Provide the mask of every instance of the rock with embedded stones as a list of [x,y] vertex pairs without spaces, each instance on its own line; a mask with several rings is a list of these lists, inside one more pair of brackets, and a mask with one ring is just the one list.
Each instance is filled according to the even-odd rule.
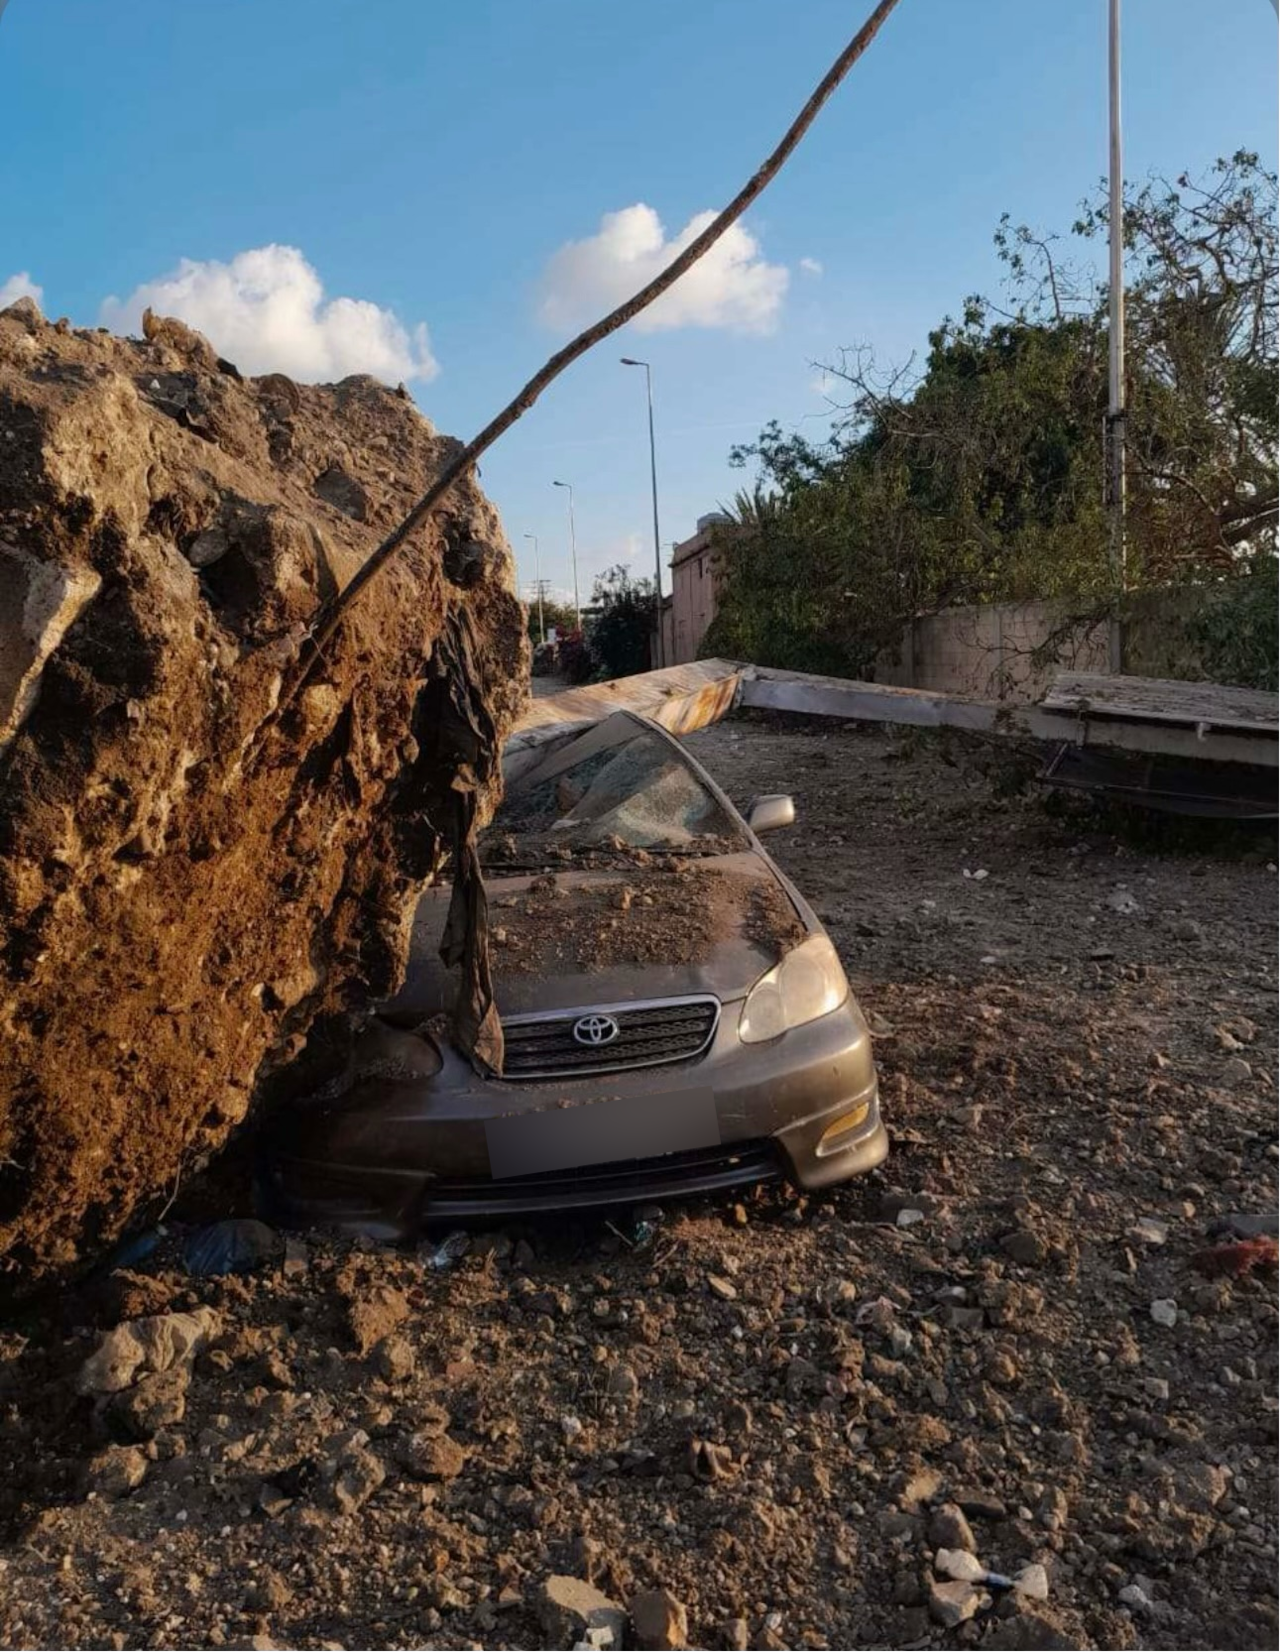
[[543,1581],[537,1594],[537,1614],[544,1636],[551,1647],[568,1648],[587,1638],[589,1631],[600,1629],[610,1632],[612,1647],[623,1647],[627,1616],[623,1608],[586,1580],[566,1575],[552,1575]]
[[114,1498],[126,1495],[141,1485],[147,1474],[148,1462],[142,1450],[136,1446],[110,1446],[90,1459],[87,1474],[88,1489],[103,1497]]
[[954,1628],[971,1619],[991,1598],[967,1581],[954,1580],[941,1583],[936,1582],[930,1585],[928,1604],[930,1616],[944,1628]]
[[955,1503],[947,1503],[934,1510],[930,1517],[927,1532],[928,1543],[933,1548],[976,1552],[977,1543],[969,1523],[961,1509]]
[[332,1488],[334,1501],[340,1511],[350,1514],[361,1508],[385,1480],[386,1472],[384,1465],[378,1457],[362,1447],[357,1446],[347,1450],[339,1458]]
[[687,1611],[683,1603],[666,1587],[641,1592],[632,1599],[629,1610],[637,1646],[647,1652],[667,1652],[689,1646],[689,1636]]
[[[359,612],[325,644],[324,670],[303,675],[310,626],[457,452],[406,398],[360,374],[324,386],[242,377],[190,329],[153,315],[146,340],[47,324],[32,305],[0,315],[0,732],[16,723],[0,766],[0,997],[9,1012],[0,1042],[0,1141],[12,1145],[0,1218],[0,1254],[7,1293],[89,1262],[116,1243],[141,1205],[219,1147],[272,1081],[273,1097],[318,1016],[340,1034],[347,1010],[394,993],[407,960],[412,914],[455,822],[473,806],[481,827],[500,793],[500,749],[527,699],[527,644],[506,538],[471,469],[360,599]],[[344,1034],[319,1072],[319,1046],[292,1078],[312,1092],[345,1069]],[[443,579],[446,540],[469,547],[466,590]],[[482,1042],[498,1054],[495,1016],[487,1014]]]
[[162,1429],[182,1422],[186,1411],[186,1398],[191,1379],[191,1365],[183,1364],[144,1377],[131,1387],[113,1396],[108,1408],[112,1423],[127,1437],[136,1441],[144,1441],[153,1437]]
[[129,1321],[104,1335],[97,1350],[83,1364],[76,1381],[81,1394],[116,1393],[128,1387],[143,1371],[161,1372],[195,1357],[221,1332],[221,1321],[215,1310],[201,1306],[188,1313],[174,1313]]

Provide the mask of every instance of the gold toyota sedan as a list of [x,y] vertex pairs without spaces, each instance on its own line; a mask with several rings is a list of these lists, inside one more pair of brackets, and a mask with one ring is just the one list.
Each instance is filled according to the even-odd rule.
[[701,766],[664,729],[624,711],[540,747],[508,780],[504,802],[481,840],[495,991],[506,1046],[501,1076],[482,1076],[450,1043],[447,1030],[458,977],[439,960],[449,889],[428,890],[417,909],[406,983],[371,1019],[342,1078],[277,1116],[266,1133],[262,1184],[268,1210],[278,1221],[401,1238],[437,1222],[607,1205],[736,1187],[780,1176],[813,1190],[873,1169],[888,1153],[868,1029],[832,943],[813,911],[760,845],[760,834],[795,820],[790,797],[758,797],[741,815]]

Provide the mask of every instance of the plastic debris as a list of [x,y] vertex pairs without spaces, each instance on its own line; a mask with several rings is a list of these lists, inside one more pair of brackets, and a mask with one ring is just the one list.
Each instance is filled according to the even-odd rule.
[[459,1230],[447,1236],[427,1257],[428,1265],[436,1270],[445,1270],[456,1266],[470,1249],[471,1242],[470,1237],[466,1232]]
[[191,1231],[181,1240],[181,1256],[187,1271],[195,1277],[218,1277],[249,1271],[272,1260],[282,1247],[275,1231],[255,1218],[223,1220]]

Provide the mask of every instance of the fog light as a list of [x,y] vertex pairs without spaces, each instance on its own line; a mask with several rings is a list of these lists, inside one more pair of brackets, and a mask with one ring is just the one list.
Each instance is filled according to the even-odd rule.
[[838,1150],[843,1145],[841,1138],[853,1132],[866,1121],[870,1111],[870,1102],[868,1101],[837,1118],[823,1131],[815,1150],[819,1157]]

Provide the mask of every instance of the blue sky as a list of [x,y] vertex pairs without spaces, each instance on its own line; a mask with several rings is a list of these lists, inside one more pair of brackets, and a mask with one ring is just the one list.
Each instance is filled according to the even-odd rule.
[[[301,377],[308,362],[422,371],[410,388],[443,430],[469,437],[565,337],[565,326],[620,296],[657,218],[672,238],[699,212],[720,206],[762,158],[869,4],[862,0],[649,0],[641,8],[600,0],[270,0],[11,0],[0,22],[0,286],[22,271],[41,287],[45,311],[77,321],[128,320],[132,296],[192,260],[184,284],[248,352],[290,347]],[[679,539],[743,481],[726,456],[772,416],[820,435],[828,420],[812,364],[866,342],[885,360],[904,359],[966,294],[998,282],[990,235],[1000,215],[1062,230],[1106,166],[1105,0],[903,0],[879,38],[748,220],[736,263],[709,274],[658,330],[620,334],[571,370],[481,465],[528,580],[534,572],[527,532],[539,534],[543,575],[568,585],[565,497],[552,478],[574,483],[583,598],[594,572],[621,559],[646,572],[653,562],[643,375],[617,365],[622,353],[648,358],[655,374],[662,540]],[[1196,170],[1240,146],[1277,160],[1277,20],[1268,0],[1124,0],[1126,174]],[[258,281],[286,305],[265,344],[234,305]],[[604,241],[561,252],[598,234],[603,216],[639,206]],[[300,253],[236,265],[238,255],[274,244]],[[325,311],[337,296],[365,303]]]

